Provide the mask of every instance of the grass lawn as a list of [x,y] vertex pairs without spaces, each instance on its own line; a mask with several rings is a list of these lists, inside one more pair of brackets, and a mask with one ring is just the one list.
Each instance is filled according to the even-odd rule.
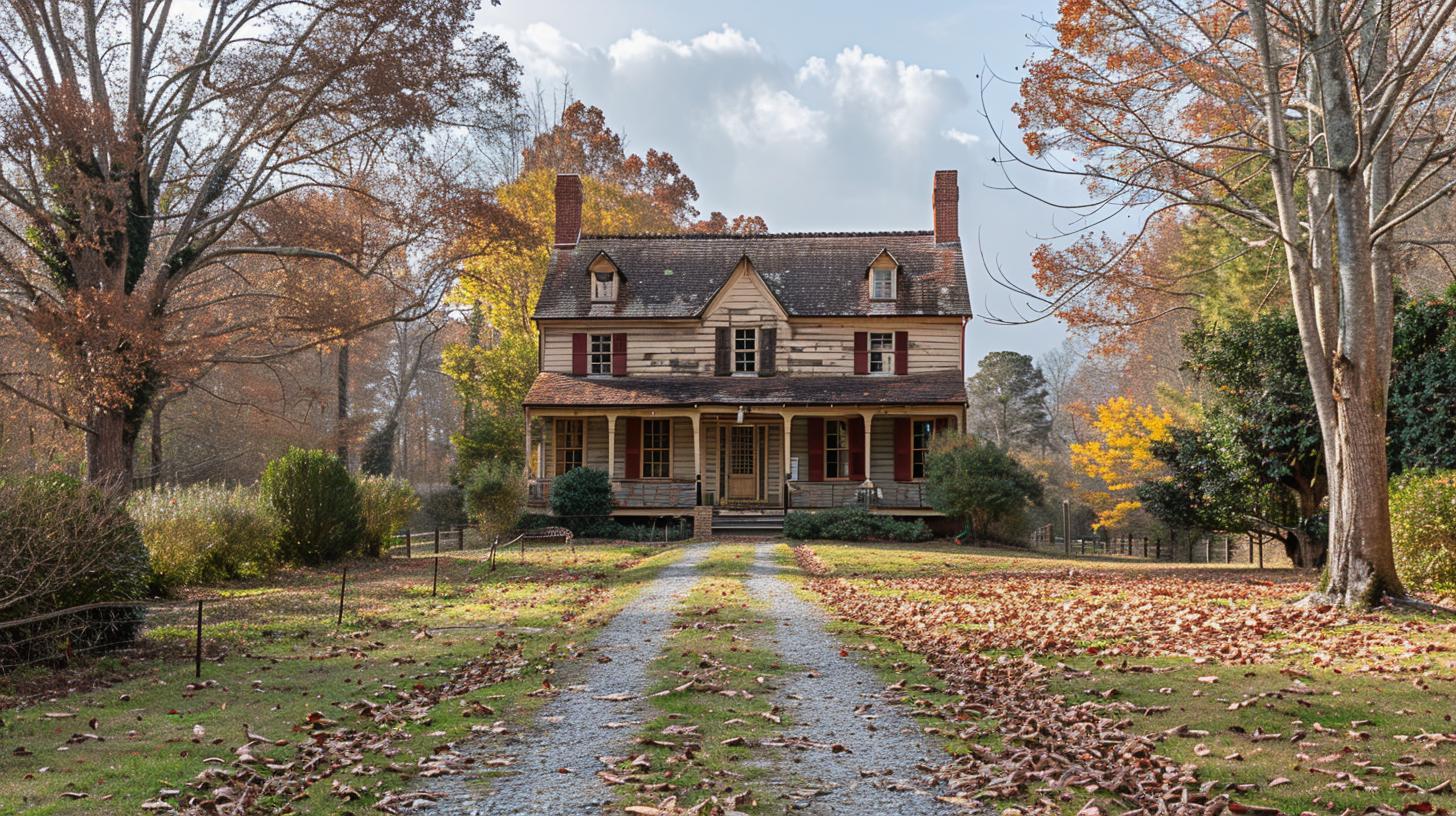
[[[529,695],[569,665],[597,628],[681,550],[632,544],[530,547],[523,563],[515,553],[503,556],[496,572],[489,572],[476,551],[440,558],[440,596],[431,598],[431,559],[350,563],[344,625],[335,632],[339,584],[337,571],[291,570],[263,583],[197,592],[223,599],[206,605],[207,655],[201,682],[192,677],[190,610],[150,627],[146,659],[105,658],[89,667],[38,678],[35,672],[10,679],[0,695],[12,695],[0,714],[0,813],[136,813],[143,802],[160,796],[172,804],[210,795],[188,787],[201,771],[230,768],[249,733],[287,743],[280,747],[255,740],[248,750],[259,761],[298,765],[322,752],[340,767],[332,775],[306,774],[296,788],[262,792],[260,805],[282,808],[285,792],[297,813],[365,812],[378,797],[405,784],[421,762],[444,762],[438,748],[468,736],[472,729],[513,728],[524,723],[541,699]],[[107,685],[20,704],[13,695],[46,683],[64,690],[72,678],[105,677]]]
[[[1125,559],[1080,559],[939,544],[920,546],[810,542],[800,561],[820,576],[805,586],[841,616],[840,631],[888,681],[903,680],[904,698],[962,763],[954,773],[1006,768],[1093,723],[1152,738],[1151,749],[1173,769],[1195,769],[1197,785],[1244,805],[1338,813],[1377,805],[1456,808],[1456,672],[1456,622],[1400,613],[1351,614],[1290,604],[1308,590],[1314,575],[1287,570],[1236,569],[1220,565],[1151,564]],[[1074,814],[1091,801],[1114,813],[1132,802],[1091,783],[1063,788],[1032,781],[1010,795],[983,794],[995,806],[1031,805]],[[1073,727],[1061,733],[1053,722],[1026,731],[1036,706],[1050,701]]]

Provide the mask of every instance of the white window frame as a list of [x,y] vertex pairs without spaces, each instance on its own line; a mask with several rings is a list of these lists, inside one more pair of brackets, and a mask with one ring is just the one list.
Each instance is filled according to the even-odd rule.
[[732,361],[732,373],[737,374],[756,374],[758,370],[758,357],[759,347],[758,330],[754,328],[735,328],[733,332]]
[[[642,421],[642,433],[640,450],[641,462],[640,478],[664,480],[672,478],[672,419],[644,419]],[[648,447],[649,427],[653,423],[661,423],[665,430],[662,435],[663,446]],[[649,461],[649,451],[661,454],[661,461]],[[649,476],[649,468],[654,470]]]
[[[896,299],[896,270],[892,267],[871,267],[870,274],[871,300],[882,301],[892,301]],[[881,280],[883,275],[883,285],[888,288],[888,294],[881,294]]]
[[[587,373],[591,376],[610,376],[612,372],[612,357],[613,335],[609,334],[588,334],[588,362]],[[598,347],[604,343],[604,350]]]
[[867,339],[868,370],[871,375],[888,375],[894,373],[895,353],[895,332],[868,332]]
[[911,418],[911,442],[912,460],[911,474],[912,480],[924,480],[926,468],[931,440],[935,433],[935,418]]
[[[826,419],[824,425],[824,479],[829,480],[845,480],[850,478],[850,466],[851,450],[849,421],[842,419]],[[831,467],[831,454],[835,463]],[[831,445],[833,439],[837,444]]]
[[593,302],[611,302],[616,300],[616,273],[611,271],[591,271],[592,298]]

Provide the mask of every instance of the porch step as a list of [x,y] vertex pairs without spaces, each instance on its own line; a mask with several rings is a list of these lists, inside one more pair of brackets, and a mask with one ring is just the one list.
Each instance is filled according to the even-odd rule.
[[746,514],[714,512],[713,532],[725,535],[781,535],[783,529],[784,517],[783,513]]

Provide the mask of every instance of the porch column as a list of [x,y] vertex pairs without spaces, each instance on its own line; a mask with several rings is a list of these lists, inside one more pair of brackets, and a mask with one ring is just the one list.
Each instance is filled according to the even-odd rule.
[[695,482],[695,489],[696,493],[695,506],[702,506],[703,500],[702,482],[703,478],[703,454],[701,434],[701,413],[694,413],[689,416],[692,425],[694,458]]
[[524,425],[525,429],[524,436],[525,455],[523,468],[525,478],[531,479],[532,475],[532,436],[531,415],[528,408],[524,410]]
[[875,487],[871,475],[872,445],[872,425],[874,416],[872,412],[865,411],[861,413],[864,425],[864,462],[865,480],[862,484],[862,488],[871,489]]
[[783,504],[786,510],[789,505],[791,467],[790,463],[791,439],[792,424],[795,414],[785,410],[781,415],[783,422],[782,449],[782,465],[784,476],[782,489],[783,495]]
[[607,470],[610,482],[616,481],[615,470],[615,446],[616,424],[617,415],[610,413],[606,415],[607,427],[607,443],[608,447],[607,456]]

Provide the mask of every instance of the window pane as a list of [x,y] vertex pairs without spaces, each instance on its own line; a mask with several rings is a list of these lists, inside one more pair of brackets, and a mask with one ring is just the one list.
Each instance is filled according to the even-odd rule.
[[735,329],[734,334],[734,372],[751,372],[756,371],[756,329]]
[[892,299],[894,295],[893,290],[893,270],[887,269],[874,269],[871,276],[872,288],[871,297],[875,299]]
[[604,335],[590,335],[589,374],[611,374],[611,361],[612,337],[609,333]]
[[670,474],[670,420],[644,420],[642,434],[642,478],[668,478]]
[[559,475],[584,465],[584,420],[557,420],[555,426],[555,474]]

